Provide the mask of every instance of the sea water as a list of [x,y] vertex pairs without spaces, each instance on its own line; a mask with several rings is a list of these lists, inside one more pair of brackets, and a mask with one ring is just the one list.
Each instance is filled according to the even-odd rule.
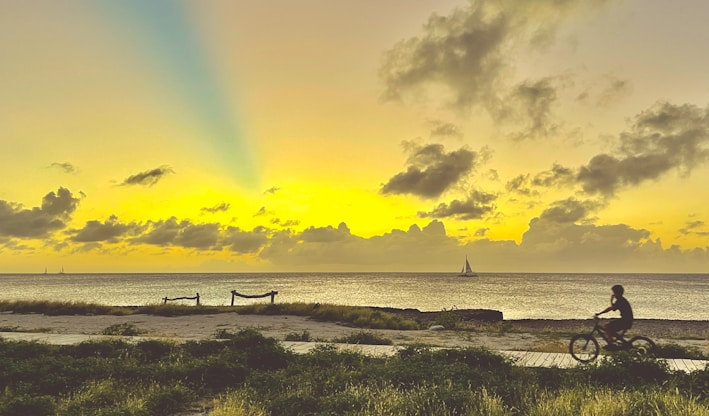
[[[501,311],[505,319],[558,319],[587,318],[609,306],[612,285],[622,284],[633,307],[636,318],[709,320],[709,274],[601,274],[481,273],[476,277],[462,277],[445,273],[218,273],[214,274],[184,273],[180,274],[0,274],[0,300],[38,300],[90,302],[109,305],[140,305],[161,303],[164,297],[192,297],[199,293],[202,305],[231,305],[231,290],[248,295],[260,295],[276,290],[275,302],[315,302],[345,305],[414,308],[424,311],[483,308]],[[250,299],[237,297],[234,304],[241,305],[259,302],[270,302],[270,298]],[[194,300],[178,301],[194,305]]]

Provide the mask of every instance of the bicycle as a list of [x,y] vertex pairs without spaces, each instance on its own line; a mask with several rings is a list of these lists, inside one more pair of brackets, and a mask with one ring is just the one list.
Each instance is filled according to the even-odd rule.
[[608,344],[604,347],[610,351],[616,351],[620,350],[627,351],[640,355],[654,355],[656,351],[656,344],[650,339],[643,336],[637,336],[633,337],[629,340],[625,339],[625,329],[618,332],[618,338],[611,343],[599,324],[600,320],[599,315],[594,315],[594,328],[588,333],[578,334],[572,337],[569,346],[569,351],[573,358],[580,362],[585,363],[595,360],[598,356],[600,351],[600,346],[594,334],[595,332]]

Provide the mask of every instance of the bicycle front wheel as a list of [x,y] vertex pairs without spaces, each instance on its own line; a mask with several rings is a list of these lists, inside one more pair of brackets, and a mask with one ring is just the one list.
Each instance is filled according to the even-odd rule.
[[597,341],[594,337],[587,334],[579,334],[572,337],[569,347],[569,351],[573,358],[583,363],[590,362],[597,358],[600,349]]
[[632,352],[638,355],[653,357],[655,356],[657,347],[654,342],[650,339],[642,336],[633,337],[630,341],[631,347],[631,352]]

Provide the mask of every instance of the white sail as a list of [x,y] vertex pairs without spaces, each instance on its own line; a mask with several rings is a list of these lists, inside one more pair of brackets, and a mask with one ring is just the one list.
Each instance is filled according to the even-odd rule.
[[467,256],[466,255],[465,263],[461,272],[460,276],[465,277],[474,277],[478,275],[472,270],[472,269],[468,260]]

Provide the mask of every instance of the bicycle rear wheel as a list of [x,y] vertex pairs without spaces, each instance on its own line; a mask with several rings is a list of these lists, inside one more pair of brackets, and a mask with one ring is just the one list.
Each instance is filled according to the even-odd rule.
[[637,336],[630,339],[631,348],[630,350],[635,354],[640,355],[654,357],[657,351],[657,348],[654,342],[650,339],[646,337],[642,336]]
[[569,351],[573,358],[583,363],[589,362],[597,358],[600,349],[597,340],[593,337],[587,334],[579,334],[572,337],[569,347]]

